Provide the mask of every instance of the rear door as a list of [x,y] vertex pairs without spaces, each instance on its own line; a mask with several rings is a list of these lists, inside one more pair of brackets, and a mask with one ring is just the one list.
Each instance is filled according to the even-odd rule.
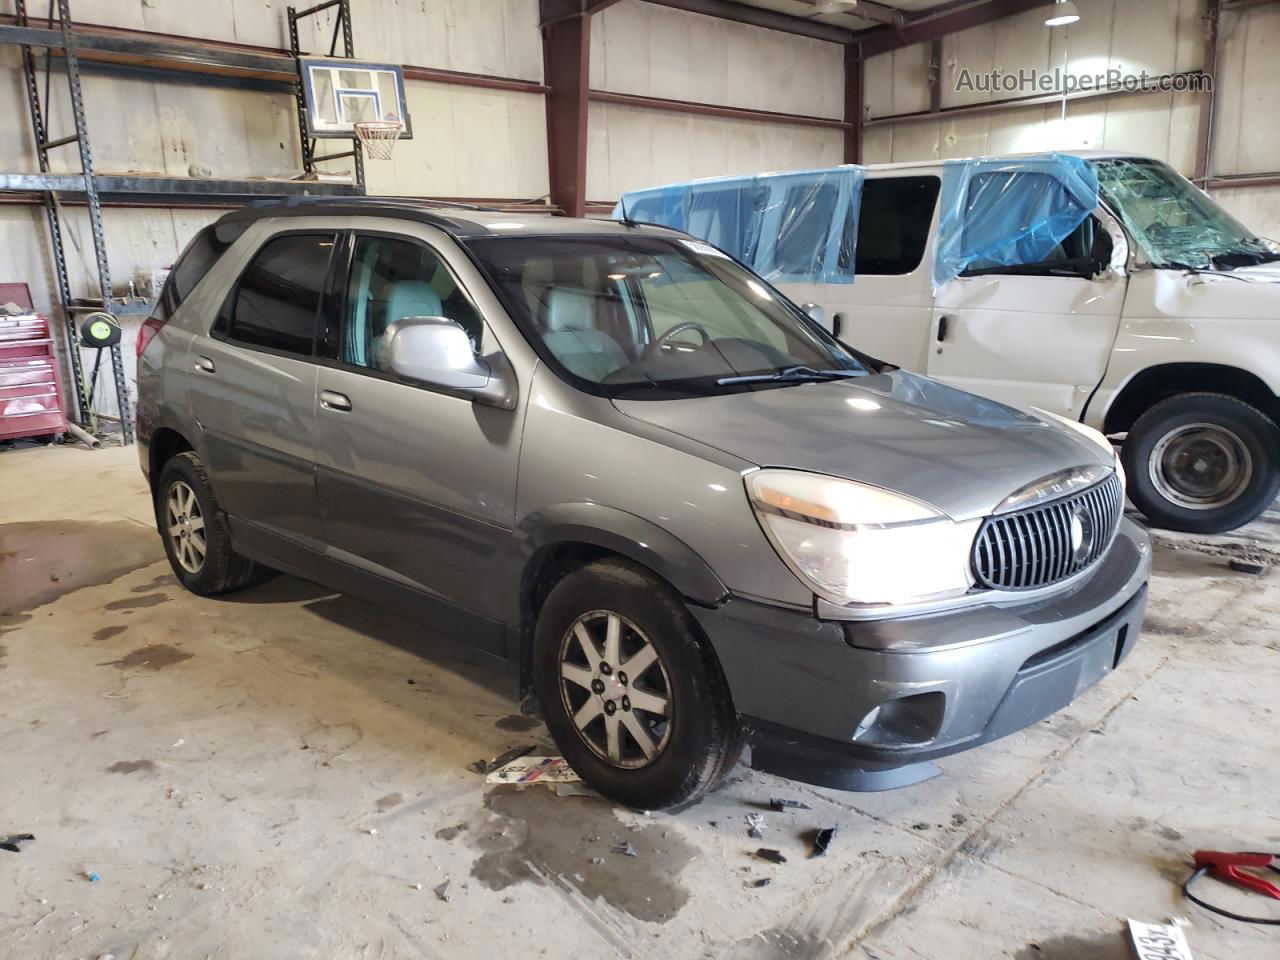
[[221,307],[210,335],[191,342],[191,407],[203,430],[206,465],[220,505],[230,516],[233,535],[240,544],[306,570],[313,569],[323,546],[314,475],[316,381],[315,344],[338,230],[308,229],[272,234],[253,255]]
[[1117,335],[1126,287],[1124,276],[1101,265],[1112,261],[1114,240],[1097,216],[1091,216],[1043,262],[1021,266],[972,269],[939,288],[934,305],[928,365],[929,375],[967,391],[1020,406],[1034,406],[1078,420],[1094,387],[1101,381]]
[[465,633],[481,646],[500,653],[503,641],[499,624],[509,598],[491,588],[495,570],[511,540],[521,412],[472,403],[467,397],[402,381],[379,368],[379,348],[385,328],[404,317],[443,316],[458,322],[467,332],[478,355],[491,355],[501,349],[468,288],[484,283],[471,265],[450,241],[407,222],[397,234],[358,231],[352,235],[338,325],[326,343],[317,386],[317,482],[329,557],[344,564],[360,582],[352,588],[413,615],[427,614],[436,625]]

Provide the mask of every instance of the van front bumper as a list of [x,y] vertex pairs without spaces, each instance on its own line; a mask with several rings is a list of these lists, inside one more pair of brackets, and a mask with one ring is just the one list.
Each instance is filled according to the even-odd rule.
[[691,608],[718,655],[747,736],[752,767],[803,782],[849,790],[882,790],[918,782],[938,773],[931,761],[1013,733],[1058,711],[1119,666],[1134,646],[1143,619],[1152,558],[1147,533],[1126,518],[1106,555],[1087,576],[1063,592],[1017,605],[984,604],[932,615],[859,622],[820,620],[812,612],[783,608],[736,597],[713,609]]

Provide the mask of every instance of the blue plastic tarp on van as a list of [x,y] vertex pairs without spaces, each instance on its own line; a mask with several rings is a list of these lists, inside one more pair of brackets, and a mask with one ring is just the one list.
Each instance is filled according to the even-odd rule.
[[932,282],[937,288],[969,269],[1037,263],[1046,259],[1098,206],[1098,180],[1092,167],[1081,158],[1054,153],[1032,157],[957,160],[945,162]]
[[660,224],[680,229],[716,245],[773,283],[852,283],[863,170],[853,165],[835,168],[694,181],[626,193],[613,212],[613,218]]

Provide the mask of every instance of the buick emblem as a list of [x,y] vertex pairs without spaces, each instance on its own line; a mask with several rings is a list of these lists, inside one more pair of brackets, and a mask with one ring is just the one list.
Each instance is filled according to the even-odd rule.
[[1070,521],[1070,538],[1073,561],[1078,564],[1084,562],[1092,551],[1094,538],[1093,521],[1084,508],[1080,506],[1073,514]]

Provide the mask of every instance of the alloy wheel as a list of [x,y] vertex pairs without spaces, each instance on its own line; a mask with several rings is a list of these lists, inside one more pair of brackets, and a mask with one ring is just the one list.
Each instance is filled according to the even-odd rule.
[[595,610],[579,616],[562,638],[559,654],[560,689],[563,703],[579,737],[596,755],[615,766],[634,769],[648,766],[660,756],[671,738],[671,684],[658,650],[636,625],[613,611]]
[[185,481],[177,480],[170,485],[166,498],[166,530],[179,564],[188,573],[199,574],[204,566],[207,549],[205,534],[205,521],[194,491]]

